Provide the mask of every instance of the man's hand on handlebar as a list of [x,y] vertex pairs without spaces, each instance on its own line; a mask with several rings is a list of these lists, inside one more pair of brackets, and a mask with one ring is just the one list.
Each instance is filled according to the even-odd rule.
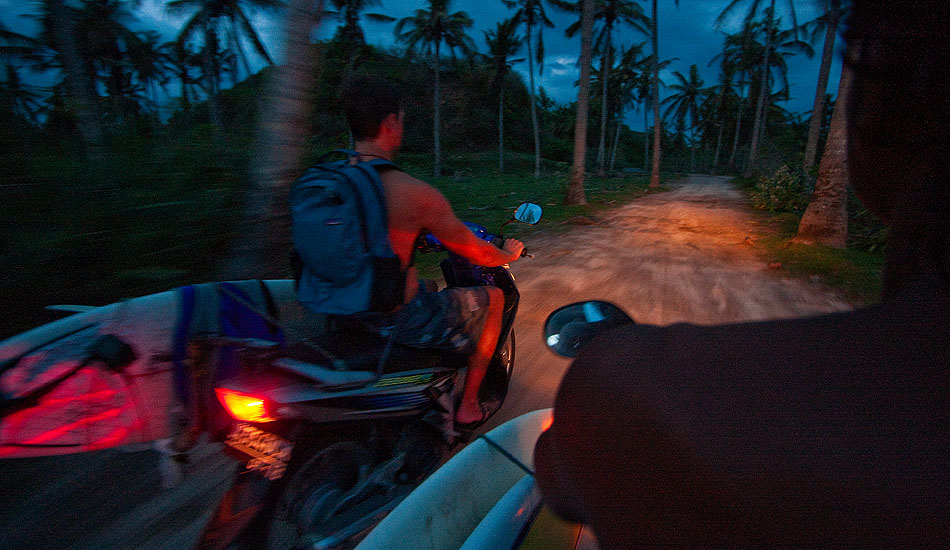
[[511,262],[520,258],[524,249],[524,244],[520,241],[516,239],[510,238],[504,241],[502,249],[511,254]]

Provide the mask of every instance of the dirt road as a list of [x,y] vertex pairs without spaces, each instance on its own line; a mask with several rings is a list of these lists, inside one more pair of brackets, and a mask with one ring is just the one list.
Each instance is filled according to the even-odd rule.
[[[740,193],[724,177],[694,176],[673,185],[672,191],[650,195],[602,214],[595,220],[584,219],[527,237],[526,242],[536,258],[512,264],[522,295],[517,330],[516,370],[507,402],[487,428],[528,411],[551,406],[557,387],[569,363],[544,348],[541,332],[544,320],[553,309],[571,302],[589,299],[610,300],[623,308],[638,322],[663,325],[679,322],[707,324],[801,316],[846,309],[850,306],[825,289],[800,281],[784,279],[777,270],[770,270],[754,244],[762,230]],[[153,451],[126,453],[111,451],[19,461],[4,461],[0,482],[0,548],[185,548],[192,545],[227,479],[228,469],[214,447],[205,446],[193,456],[186,481],[173,489],[161,490],[157,456]]]
[[527,411],[552,405],[555,391],[569,363],[547,350],[542,341],[542,325],[551,311],[570,302],[593,299],[607,300],[620,306],[638,322],[659,325],[678,323],[713,324],[805,316],[848,309],[853,307],[826,288],[800,280],[784,278],[778,270],[770,269],[768,259],[755,244],[765,230],[743,195],[724,177],[694,175],[672,184],[672,191],[649,195],[592,218],[574,219],[568,231],[550,231],[525,239],[535,258],[511,264],[523,297],[517,323],[516,370],[510,395],[493,425]]

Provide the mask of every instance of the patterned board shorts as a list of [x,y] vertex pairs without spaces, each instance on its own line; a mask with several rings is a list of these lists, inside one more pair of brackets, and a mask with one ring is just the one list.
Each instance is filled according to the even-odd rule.
[[474,353],[487,317],[489,295],[486,287],[453,287],[437,292],[426,291],[421,289],[411,302],[405,305],[397,312],[395,321],[396,341],[401,344],[413,347],[451,350],[464,355],[470,355]]

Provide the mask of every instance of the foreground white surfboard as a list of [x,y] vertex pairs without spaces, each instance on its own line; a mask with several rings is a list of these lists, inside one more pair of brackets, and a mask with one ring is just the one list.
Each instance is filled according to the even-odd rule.
[[474,440],[428,478],[408,496],[357,546],[357,550],[388,550],[394,548],[405,550],[506,550],[514,548],[579,549],[597,549],[596,542],[591,533],[579,525],[567,523],[555,517],[544,508],[533,478],[533,450],[539,436],[552,422],[552,409],[544,409],[531,412],[511,420]]

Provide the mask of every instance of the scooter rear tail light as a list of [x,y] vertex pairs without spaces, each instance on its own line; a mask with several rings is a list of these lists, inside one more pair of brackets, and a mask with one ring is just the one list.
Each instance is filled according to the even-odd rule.
[[266,407],[264,398],[224,388],[215,388],[218,399],[231,416],[237,420],[241,421],[261,423],[275,421],[277,419],[269,415]]

